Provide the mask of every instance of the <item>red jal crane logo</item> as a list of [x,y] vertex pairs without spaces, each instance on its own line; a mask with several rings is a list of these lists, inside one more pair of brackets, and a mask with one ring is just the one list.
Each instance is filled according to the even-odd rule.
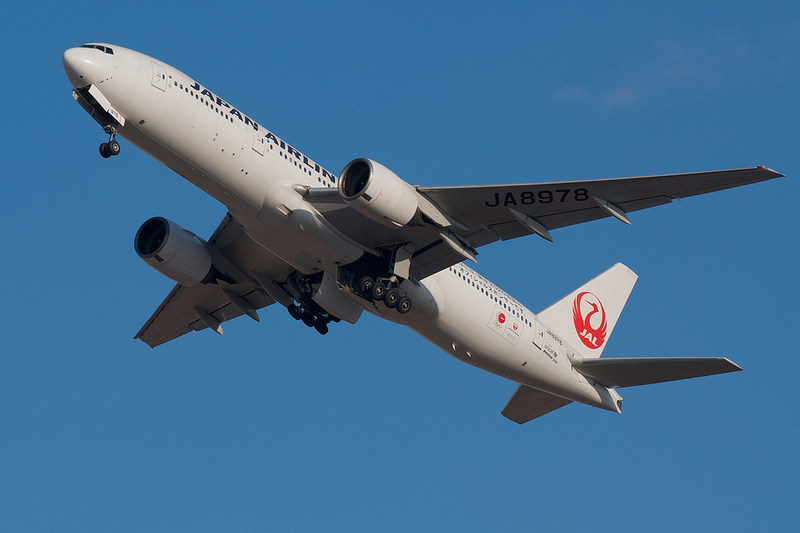
[[605,340],[607,333],[607,323],[605,310],[599,298],[591,292],[582,292],[575,297],[573,308],[573,318],[576,331],[584,345],[593,350],[601,347]]

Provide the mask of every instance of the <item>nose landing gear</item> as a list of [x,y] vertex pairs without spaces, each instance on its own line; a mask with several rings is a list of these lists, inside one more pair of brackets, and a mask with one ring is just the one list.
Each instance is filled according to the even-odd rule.
[[119,143],[115,140],[116,134],[116,129],[111,127],[107,127],[103,129],[108,133],[110,137],[108,143],[102,143],[99,147],[100,154],[103,158],[107,158],[118,155],[121,149]]

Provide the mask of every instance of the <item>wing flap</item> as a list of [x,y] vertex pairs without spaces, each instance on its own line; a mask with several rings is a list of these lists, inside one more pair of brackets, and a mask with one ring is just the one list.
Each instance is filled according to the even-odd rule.
[[527,422],[557,409],[571,403],[571,401],[521,384],[502,411],[503,416],[519,424],[523,424]]
[[741,371],[741,367],[726,358],[606,358],[577,360],[572,362],[573,367],[583,375],[609,388],[617,388],[644,385],[732,372]]

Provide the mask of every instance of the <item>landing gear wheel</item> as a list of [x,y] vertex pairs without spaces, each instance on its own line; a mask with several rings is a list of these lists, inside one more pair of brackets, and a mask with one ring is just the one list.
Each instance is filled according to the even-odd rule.
[[317,321],[314,325],[314,327],[317,331],[319,334],[324,335],[328,333],[328,328],[327,323],[321,321]]
[[302,311],[295,305],[291,305],[291,306],[287,308],[290,315],[296,320],[301,320],[301,319],[303,315]]
[[382,282],[375,282],[371,288],[371,295],[373,299],[377,301],[381,300],[385,297],[387,290],[386,285]]
[[100,155],[104,158],[108,158],[112,155],[110,151],[109,144],[107,143],[104,143],[100,144],[99,149]]
[[400,292],[396,289],[389,289],[386,293],[384,297],[384,304],[389,308],[394,308],[398,303],[401,297]]
[[107,143],[107,150],[110,155],[111,156],[115,156],[119,154],[121,149],[119,143],[115,140],[113,139]]
[[404,296],[400,297],[396,304],[396,309],[399,313],[404,314],[408,313],[412,306],[412,302],[410,298]]
[[301,319],[306,326],[310,327],[314,327],[316,323],[315,317],[307,313],[304,313],[301,318]]
[[364,294],[370,294],[370,291],[374,283],[374,279],[369,276],[363,276],[358,282],[357,288],[360,293]]

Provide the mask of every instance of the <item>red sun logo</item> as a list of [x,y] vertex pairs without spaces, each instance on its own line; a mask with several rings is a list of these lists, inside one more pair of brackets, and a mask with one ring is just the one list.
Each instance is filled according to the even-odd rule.
[[573,318],[576,331],[584,345],[593,350],[601,347],[605,340],[607,333],[607,323],[605,310],[599,298],[591,292],[582,292],[575,297],[573,308]]
[[500,312],[498,316],[498,321],[501,325],[502,324],[505,322],[506,318],[504,314],[505,313]]

